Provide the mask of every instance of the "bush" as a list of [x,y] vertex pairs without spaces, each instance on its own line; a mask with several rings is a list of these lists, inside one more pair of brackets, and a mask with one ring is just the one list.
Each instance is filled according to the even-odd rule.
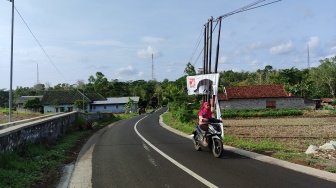
[[177,119],[183,123],[192,121],[197,115],[195,116],[193,112],[193,107],[189,104],[185,102],[181,103],[172,102],[174,103],[169,103],[169,107],[171,112],[172,112],[172,116]]
[[80,116],[76,117],[76,118],[74,122],[74,127],[78,130],[87,130],[92,128],[92,125],[89,124],[84,117]]
[[333,106],[336,106],[336,100],[335,100],[331,102],[332,107]]

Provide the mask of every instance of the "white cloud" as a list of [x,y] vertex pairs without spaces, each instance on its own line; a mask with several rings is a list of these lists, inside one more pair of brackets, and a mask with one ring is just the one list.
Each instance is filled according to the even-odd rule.
[[127,76],[137,74],[137,69],[132,66],[126,66],[128,67],[123,67],[117,70],[117,75],[123,76],[121,75]]
[[141,38],[143,39],[142,40],[149,43],[159,43],[165,41],[165,39],[163,38],[159,38],[146,36]]
[[222,64],[226,63],[228,58],[226,56],[222,56],[219,60],[219,63],[224,63]]
[[238,56],[242,54],[241,51],[237,50],[236,50],[231,54],[234,56]]
[[320,38],[313,36],[315,37],[310,37],[309,42],[308,40],[307,44],[307,46],[308,44],[310,49],[314,49],[317,48],[318,45],[320,40],[318,39]]
[[139,56],[137,57],[146,58],[151,58],[153,53],[154,58],[157,57],[161,57],[162,55],[162,53],[158,50],[150,46],[148,46],[147,49],[142,49],[138,50],[137,55]]
[[258,60],[256,60],[252,61],[253,62],[249,65],[253,66],[257,66],[259,64]]
[[248,56],[244,56],[244,61],[249,61],[253,58],[251,56],[247,55]]
[[97,40],[93,41],[80,41],[79,44],[85,45],[100,46],[117,46],[122,45],[122,43],[117,41],[109,40]]
[[254,43],[253,43],[248,46],[248,49],[253,49],[251,50],[255,49],[259,49],[262,45],[263,44],[259,41]]
[[336,54],[336,46],[334,46],[330,48],[330,50],[331,52]]
[[277,46],[272,47],[269,51],[270,54],[273,55],[285,54],[290,52],[293,48],[293,44],[292,41],[288,41],[287,43],[284,43]]

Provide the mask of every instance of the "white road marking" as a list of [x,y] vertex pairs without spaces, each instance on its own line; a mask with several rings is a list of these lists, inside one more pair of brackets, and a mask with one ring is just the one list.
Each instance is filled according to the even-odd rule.
[[143,148],[144,146],[145,150],[150,151],[148,147],[144,142],[143,144]]
[[138,132],[137,128],[136,128],[138,123],[142,120],[148,116],[146,116],[142,118],[135,124],[134,129],[135,131],[141,139],[145,142],[152,148],[168,160],[181,169],[186,172],[190,175],[192,176],[199,181],[209,187],[218,187],[197,174],[191,170],[181,164],[163,152],[157,148],[147,140]]
[[148,159],[151,164],[155,167],[159,166],[158,165],[155,161],[155,159],[154,159],[149,155],[148,154]]

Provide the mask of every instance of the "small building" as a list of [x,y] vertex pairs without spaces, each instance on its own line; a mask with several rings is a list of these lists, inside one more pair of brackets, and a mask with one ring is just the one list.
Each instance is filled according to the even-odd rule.
[[16,102],[17,106],[16,110],[20,112],[41,112],[42,110],[41,108],[35,109],[25,109],[24,106],[24,102],[32,99],[37,98],[41,101],[41,100],[43,96],[21,96]]
[[322,98],[321,101],[322,105],[331,105],[331,104],[334,100],[335,99],[329,98]]
[[129,102],[129,99],[133,100],[133,104],[131,108],[127,110],[129,110],[133,112],[136,112],[138,107],[138,104],[140,97],[134,96],[136,97],[111,97],[106,99],[108,100],[99,101],[95,101],[91,104],[90,111],[91,112],[106,112],[119,113],[123,113],[128,109],[125,109],[125,105]]
[[[47,112],[57,113],[58,112],[70,112],[76,110],[77,110],[74,106],[75,101],[80,100],[87,102],[87,104],[90,104],[94,102],[92,101],[99,100],[106,100],[103,96],[97,93],[89,93],[82,90],[76,89],[74,90],[56,90],[46,91],[42,98],[41,103],[43,106],[45,114]],[[84,111],[89,111],[89,105],[85,106],[84,107]]]
[[219,104],[221,109],[256,109],[279,108],[304,108],[304,98],[289,96],[282,86],[282,85],[278,84],[276,85],[266,85],[244,86],[225,86],[223,93],[218,94],[218,98]]

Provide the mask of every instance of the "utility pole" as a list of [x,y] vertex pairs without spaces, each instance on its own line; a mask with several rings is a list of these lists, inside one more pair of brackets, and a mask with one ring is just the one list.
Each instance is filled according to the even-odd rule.
[[13,121],[12,120],[12,86],[13,70],[13,41],[14,25],[14,0],[10,0],[8,1],[12,2],[12,17],[11,40],[11,55],[10,72],[10,82],[9,99],[9,122]]
[[221,25],[222,19],[219,19],[219,23],[218,36],[217,44],[216,55],[215,69],[215,73],[217,73],[218,64],[219,54],[220,41],[220,37]]

